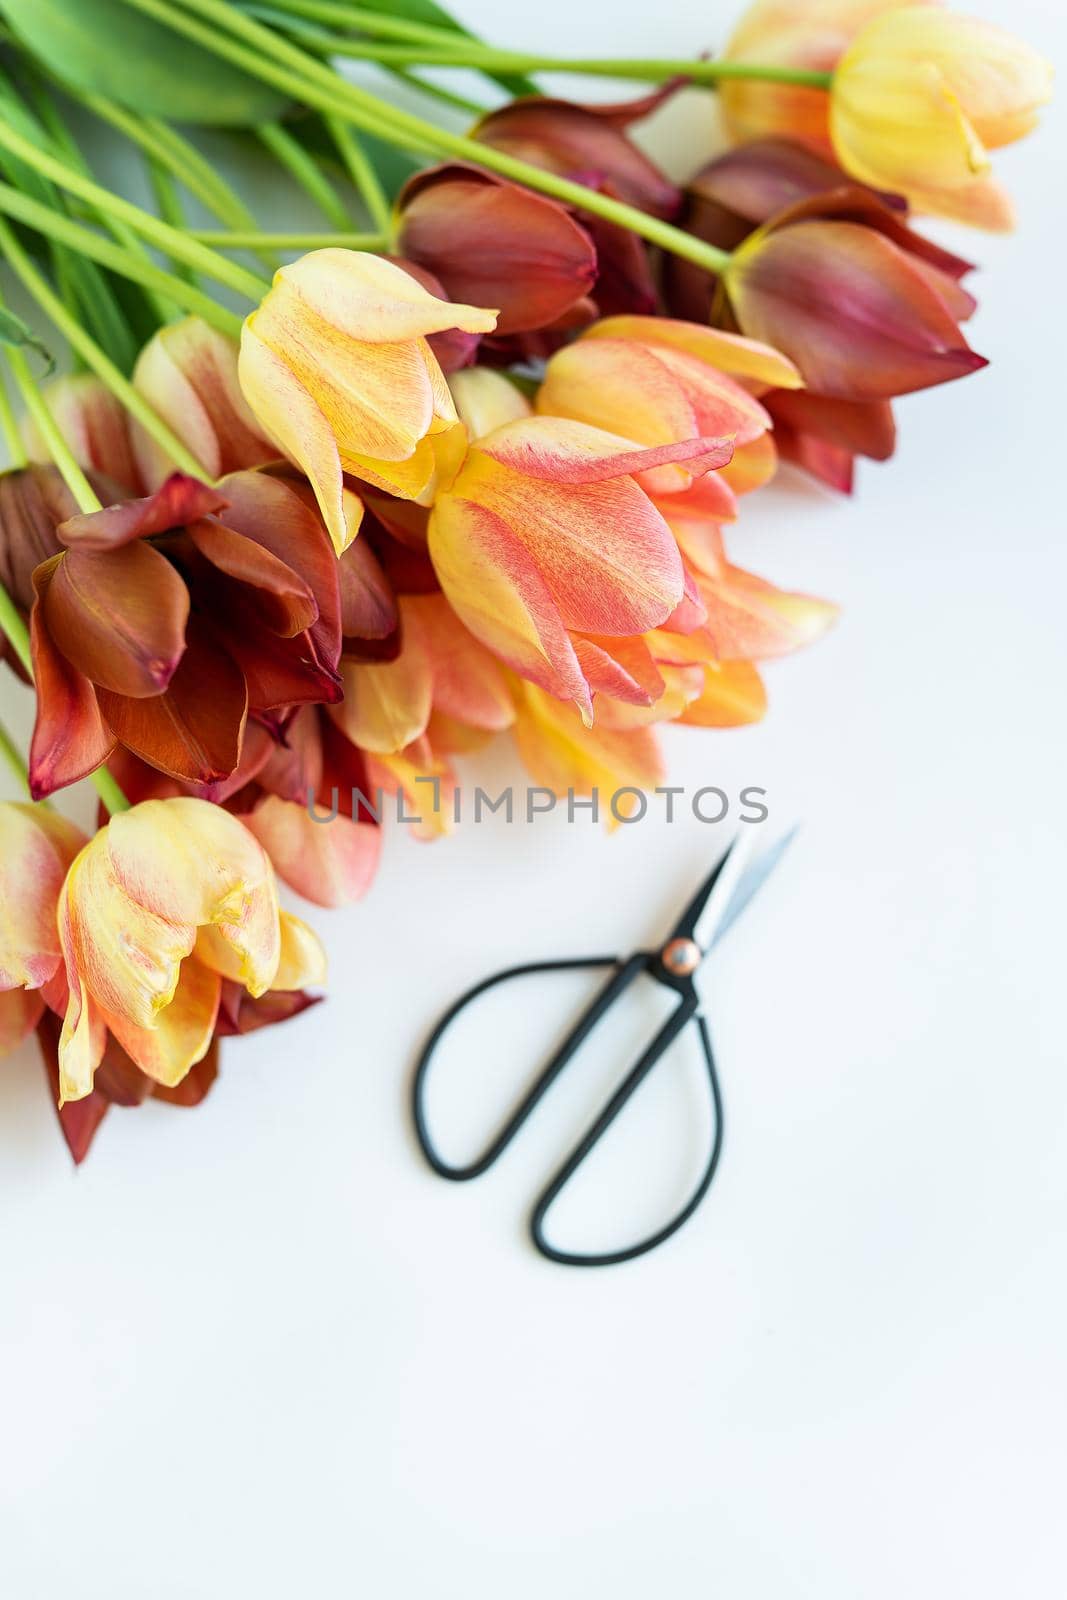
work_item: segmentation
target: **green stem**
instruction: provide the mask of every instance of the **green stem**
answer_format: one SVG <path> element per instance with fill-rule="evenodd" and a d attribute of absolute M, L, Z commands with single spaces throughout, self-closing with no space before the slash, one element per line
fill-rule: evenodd
<path fill-rule="evenodd" d="M 392 216 L 389 200 L 371 163 L 361 145 L 345 122 L 336 116 L 326 114 L 325 123 L 348 175 L 361 197 L 372 221 L 387 239 L 392 233 Z"/>
<path fill-rule="evenodd" d="M 50 410 L 40 393 L 21 350 L 9 348 L 6 353 L 15 381 L 47 447 L 49 454 L 83 513 L 99 510 L 101 503 L 63 439 Z M 6 634 L 28 675 L 33 678 L 32 658 L 27 627 L 7 592 L 0 585 L 0 626 Z M 128 808 L 129 803 L 106 766 L 102 765 L 89 776 L 110 815 Z"/>
<path fill-rule="evenodd" d="M 350 218 L 339 197 L 310 154 L 298 140 L 278 123 L 268 123 L 256 127 L 256 133 L 262 142 L 315 204 L 334 227 L 343 230 L 349 226 Z"/>
<path fill-rule="evenodd" d="M 33 678 L 29 633 L 22 615 L 4 586 L 0 583 L 0 631 L 6 636 L 28 676 Z"/>
<path fill-rule="evenodd" d="M 36 425 L 51 458 L 82 512 L 87 513 L 102 509 L 100 501 L 63 437 L 33 378 L 23 350 L 8 347 L 5 354 L 17 387 L 29 413 Z"/>
<path fill-rule="evenodd" d="M 712 83 L 729 77 L 828 89 L 833 74 L 771 65 L 691 59 L 562 58 L 483 44 L 451 29 L 389 16 L 338 0 L 272 0 L 275 9 L 294 16 L 414 47 L 402 54 L 380 53 L 378 47 L 365 47 L 363 41 L 333 40 L 333 53 L 392 63 L 459 66 L 505 72 L 558 72 L 658 81 L 681 75 L 700 83 Z M 300 34 L 307 43 L 326 44 L 329 35 Z"/>
<path fill-rule="evenodd" d="M 4 119 L 0 117 L 0 145 L 39 173 L 100 211 L 113 215 L 166 253 L 252 300 L 259 302 L 269 285 L 243 268 L 194 241 L 143 209 L 122 199 L 34 145 L 20 134 Z"/>
<path fill-rule="evenodd" d="M 0 753 L 28 795 L 30 792 L 28 766 L 20 750 L 5 725 L 0 719 Z"/>
<path fill-rule="evenodd" d="M 9 458 L 7 470 L 18 470 L 26 465 L 28 458 L 24 444 L 5 384 L 0 379 L 0 432 L 3 436 Z"/>
<path fill-rule="evenodd" d="M 245 249 L 264 245 L 280 250 L 309 250 L 333 247 L 370 251 L 382 250 L 388 242 L 384 235 L 379 233 L 333 232 L 294 232 L 290 233 L 209 231 L 191 230 L 189 235 L 220 249 Z"/>
<path fill-rule="evenodd" d="M 181 471 L 200 478 L 211 478 L 206 470 L 67 309 L 25 252 L 13 231 L 4 220 L 0 219 L 0 248 L 25 288 L 85 363 L 117 398 L 127 412 L 134 417 Z"/>
<path fill-rule="evenodd" d="M 239 334 L 243 320 L 238 315 L 219 305 L 204 292 L 152 263 L 131 254 L 118 245 L 5 183 L 0 183 L 0 211 L 19 221 L 183 307 L 186 311 L 199 316 L 218 330 L 231 336 Z"/>
<path fill-rule="evenodd" d="M 188 11 L 178 11 L 166 0 L 122 0 L 127 5 L 158 20 L 258 78 L 323 110 L 335 112 L 359 127 L 402 148 L 455 156 L 482 166 L 583 211 L 598 215 L 697 265 L 715 276 L 721 273 L 729 262 L 729 254 L 645 213 L 474 140 L 447 132 L 356 87 L 220 0 L 183 0 Z M 190 9 L 239 37 L 234 40 L 188 16 Z M 255 48 L 247 48 L 237 40 L 248 39 Z"/>

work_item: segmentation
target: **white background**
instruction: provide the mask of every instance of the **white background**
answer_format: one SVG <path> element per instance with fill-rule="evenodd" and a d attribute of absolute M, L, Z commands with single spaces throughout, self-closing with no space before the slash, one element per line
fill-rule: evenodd
<path fill-rule="evenodd" d="M 761 728 L 729 735 L 678 730 L 668 743 L 676 783 L 768 788 L 774 829 L 804 819 L 794 851 L 703 978 L 727 1093 L 727 1150 L 710 1203 L 673 1243 L 645 1261 L 595 1274 L 548 1266 L 524 1242 L 526 1206 L 623 1056 L 561 1090 L 497 1170 L 472 1187 L 446 1186 L 421 1165 L 408 1128 L 406 1086 L 419 1037 L 454 993 L 500 963 L 651 941 L 727 839 L 727 829 L 649 821 L 610 838 L 587 823 L 485 824 L 428 847 L 391 828 L 378 881 L 363 905 L 314 917 L 333 955 L 332 998 L 302 1021 L 227 1049 L 223 1082 L 194 1114 L 156 1106 L 111 1115 L 84 1170 L 72 1172 L 31 1048 L 0 1065 L 0 1589 L 10 1600 L 288 1600 L 292 1596 L 578 1597 L 880 1600 L 1064 1595 L 1067 1088 L 1063 1041 L 1064 753 L 1063 108 L 1029 144 L 998 162 L 1021 204 L 1015 239 L 965 238 L 984 266 L 973 338 L 990 370 L 901 404 L 902 444 L 895 463 L 864 469 L 853 505 L 789 480 L 747 505 L 731 549 L 743 565 L 842 602 L 843 622 L 822 645 L 769 671 L 773 709 Z M 728 24 L 669 7 L 543 0 L 533 21 L 469 0 L 463 15 L 501 40 L 645 54 L 715 45 Z M 660 1082 L 620 1135 L 632 1162 L 603 1173 L 628 1224 L 675 1198 L 693 1152 L 691 1084 Z M 522 1074 L 548 1017 L 533 989 L 498 1013 L 439 1105 L 470 1131 Z M 707 101 L 696 95 L 652 131 L 679 172 L 710 149 Z M 1055 58 L 1067 30 L 1054 0 L 982 3 Z M 473 770 L 502 781 L 519 775 L 503 753 Z M 604 1209 L 591 1201 L 574 1225 L 599 1239 Z M 7 681 L 4 709 L 26 727 L 26 699 Z"/>

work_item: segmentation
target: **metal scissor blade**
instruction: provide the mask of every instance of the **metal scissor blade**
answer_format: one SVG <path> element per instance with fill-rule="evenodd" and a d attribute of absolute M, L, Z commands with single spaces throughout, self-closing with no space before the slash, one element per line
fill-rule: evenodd
<path fill-rule="evenodd" d="M 717 944 L 735 923 L 777 867 L 799 831 L 799 825 L 792 828 L 757 860 L 750 864 L 740 880 L 712 939 L 712 945 Z"/>
<path fill-rule="evenodd" d="M 735 838 L 688 905 L 672 932 L 672 939 L 694 940 L 706 954 L 721 918 L 727 911 L 746 861 L 754 842 L 751 829 L 747 829 Z"/>

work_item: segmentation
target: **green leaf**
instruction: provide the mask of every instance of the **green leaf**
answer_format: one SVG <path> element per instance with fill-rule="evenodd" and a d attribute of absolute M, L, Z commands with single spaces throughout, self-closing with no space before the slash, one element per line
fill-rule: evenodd
<path fill-rule="evenodd" d="M 55 359 L 47 347 L 37 336 L 27 323 L 8 308 L 0 306 L 0 343 L 11 346 L 34 349 L 46 362 L 46 376 L 55 370 Z"/>
<path fill-rule="evenodd" d="M 279 116 L 287 102 L 272 89 L 119 0 L 0 0 L 0 9 L 19 38 L 51 72 L 75 89 L 102 94 L 129 109 L 179 121 L 224 126 L 246 126 Z"/>

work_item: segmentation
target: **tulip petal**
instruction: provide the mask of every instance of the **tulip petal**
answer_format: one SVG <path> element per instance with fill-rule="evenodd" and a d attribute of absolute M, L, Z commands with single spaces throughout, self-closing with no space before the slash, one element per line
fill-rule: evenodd
<path fill-rule="evenodd" d="M 649 727 L 623 731 L 598 725 L 585 729 L 570 708 L 550 698 L 531 684 L 522 685 L 514 734 L 519 754 L 535 782 L 562 796 L 571 791 L 585 796 L 598 791 L 604 821 L 611 822 L 610 803 L 622 788 L 651 789 L 663 781 L 664 767 L 655 735 Z"/>
<path fill-rule="evenodd" d="M 651 706 L 664 691 L 664 681 L 643 638 L 614 638 L 576 635 L 574 639 L 574 648 L 591 690 L 596 693 L 637 706 Z"/>
<path fill-rule="evenodd" d="M 152 698 L 133 699 L 101 689 L 97 693 L 100 709 L 117 739 L 149 764 L 183 781 L 205 785 L 224 780 L 236 769 L 240 757 L 248 700 L 245 678 L 229 654 L 211 642 L 208 636 L 190 623 L 187 649 L 165 692 Z"/>
<path fill-rule="evenodd" d="M 751 662 L 738 660 L 707 664 L 705 671 L 704 687 L 699 697 L 689 703 L 678 717 L 678 721 L 688 725 L 723 728 L 748 725 L 763 719 L 767 705 L 766 691 L 758 672 Z"/>
<path fill-rule="evenodd" d="M 326 982 L 327 966 L 325 951 L 317 935 L 311 927 L 300 918 L 283 910 L 280 914 L 281 952 L 279 966 L 271 988 L 282 991 L 297 991 L 308 985 L 320 986 Z"/>
<path fill-rule="evenodd" d="M 162 328 L 141 351 L 133 372 L 133 384 L 203 466 L 205 476 L 215 480 L 236 469 L 260 466 L 272 458 L 273 449 L 258 429 L 240 389 L 237 371 L 238 344 L 193 315 Z M 171 469 L 168 457 L 138 423 L 133 423 L 133 444 L 140 469 L 147 483 L 163 482 Z"/>
<path fill-rule="evenodd" d="M 242 594 L 243 603 L 250 607 L 259 622 L 280 637 L 289 638 L 309 628 L 318 619 L 318 605 L 313 590 L 290 566 L 266 549 L 219 521 L 206 519 L 189 525 L 188 536 L 195 547 L 212 565 L 251 592 Z"/>
<path fill-rule="evenodd" d="M 630 439 L 566 418 L 537 416 L 500 427 L 478 443 L 480 452 L 521 475 L 554 485 L 589 486 L 678 463 L 686 465 L 688 472 L 698 475 L 725 465 L 732 458 L 733 444 L 728 438 L 692 437 L 653 448 L 635 448 Z"/>
<path fill-rule="evenodd" d="M 56 566 L 41 598 L 43 621 L 51 637 L 73 668 L 103 689 L 135 698 L 158 695 L 169 683 L 184 653 L 189 594 L 177 571 L 159 551 L 141 540 L 103 552 L 70 548 Z"/>
<path fill-rule="evenodd" d="M 37 570 L 33 577 L 37 595 L 30 621 L 31 649 L 37 698 L 37 710 L 29 757 L 30 792 L 37 801 L 86 776 L 106 760 L 115 743 L 114 735 L 105 721 L 92 683 L 70 665 L 53 643 L 41 613 L 42 596 L 61 557 L 57 557 Z"/>
<path fill-rule="evenodd" d="M 275 273 L 274 287 L 281 285 L 300 303 L 305 314 L 352 341 L 372 343 L 397 343 L 456 328 L 473 333 L 492 332 L 495 322 L 495 311 L 438 299 L 402 268 L 376 255 L 333 248 L 313 251 Z"/>
<path fill-rule="evenodd" d="M 78 373 L 57 378 L 42 386 L 41 395 L 60 433 L 78 464 L 85 470 L 103 475 L 130 495 L 143 493 L 143 485 L 131 442 L 130 418 L 122 404 L 99 378 L 89 373 Z M 35 423 L 28 415 L 23 421 L 22 430 L 31 462 L 51 462 L 51 455 Z M 66 517 L 77 509 L 72 505 Z"/>
<path fill-rule="evenodd" d="M 497 428 L 531 415 L 532 408 L 525 395 L 505 374 L 488 367 L 471 367 L 449 376 L 449 387 L 459 416 L 472 440 L 479 440 Z"/>
<path fill-rule="evenodd" d="M 836 398 L 868 401 L 886 399 L 966 375 L 987 363 L 971 349 L 937 293 L 903 251 L 878 232 L 848 222 L 806 222 L 752 237 L 733 257 L 725 279 L 731 303 L 742 325 L 757 335 L 778 342 L 797 363 L 811 389 Z"/>
<path fill-rule="evenodd" d="M 218 1042 L 218 1031 L 216 1022 L 216 1031 L 206 1053 L 194 1064 L 178 1084 L 171 1086 L 156 1082 L 152 1085 L 152 1097 L 168 1104 L 188 1108 L 192 1108 L 202 1103 L 218 1078 L 220 1052 Z"/>
<path fill-rule="evenodd" d="M 559 698 L 577 701 L 589 715 L 591 708 L 588 688 L 552 594 L 526 547 L 503 518 L 483 505 L 447 494 L 436 502 L 429 523 L 429 548 L 436 572 L 449 602 L 468 629 L 506 663 Z"/>
<path fill-rule="evenodd" d="M 34 990 L 21 988 L 0 989 L 0 1059 L 16 1049 L 38 1024 L 45 1009 L 45 1004 L 40 994 Z"/>
<path fill-rule="evenodd" d="M 155 1082 L 167 1087 L 177 1086 L 210 1049 L 221 993 L 221 977 L 194 957 L 183 961 L 173 998 L 159 1013 L 152 1028 L 137 1027 L 122 1015 L 108 1014 L 108 1026 L 136 1066 Z"/>
<path fill-rule="evenodd" d="M 514 721 L 514 706 L 503 673 L 497 661 L 462 623 L 443 594 L 404 596 L 400 603 L 406 629 L 414 619 L 431 667 L 433 707 L 436 711 L 461 723 L 489 731 L 501 731 Z"/>
<path fill-rule="evenodd" d="M 54 811 L 24 803 L 0 801 L 0 992 L 18 989 L 38 989 L 55 975 L 60 962 L 60 948 L 55 909 L 67 870 L 86 841 L 81 831 Z"/>
<path fill-rule="evenodd" d="M 341 813 L 329 821 L 312 819 L 305 799 L 291 802 L 270 794 L 259 801 L 253 811 L 242 819 L 266 849 L 279 876 L 304 898 L 319 906 L 338 907 L 359 900 L 368 890 L 376 872 L 381 848 L 381 829 L 371 822 L 355 821 Z"/>
<path fill-rule="evenodd" d="M 332 713 L 351 741 L 365 750 L 382 754 L 400 751 L 424 731 L 430 714 L 432 699 L 432 670 L 416 615 L 409 613 L 404 618 L 404 646 L 396 660 L 387 662 L 343 663 L 344 700 Z"/>
<path fill-rule="evenodd" d="M 774 346 L 745 336 L 673 318 L 618 316 L 599 320 L 583 333 L 582 340 L 631 340 L 674 348 L 734 378 L 774 388 L 800 388 L 804 382 L 795 365 Z"/>
<path fill-rule="evenodd" d="M 132 541 L 164 533 L 222 509 L 227 503 L 218 490 L 186 474 L 175 472 L 150 496 L 136 500 L 129 500 L 92 512 L 78 514 L 63 522 L 56 531 L 64 545 L 84 551 L 112 551 Z"/>
<path fill-rule="evenodd" d="M 839 609 L 831 603 L 810 596 L 781 590 L 755 575 L 727 564 L 720 580 L 700 580 L 699 587 L 709 615 L 701 635 L 712 644 L 709 660 L 763 660 L 783 655 L 814 641 L 835 622 Z"/>
<path fill-rule="evenodd" d="M 369 639 L 384 639 L 396 629 L 398 615 L 396 599 L 392 588 L 368 540 L 362 538 L 350 546 L 337 563 L 340 605 L 340 624 L 342 636 Z"/>
<path fill-rule="evenodd" d="M 592 289 L 597 273 L 597 256 L 588 234 L 557 202 L 479 169 L 454 163 L 423 171 L 408 181 L 397 202 L 400 221 L 399 249 L 438 277 L 450 295 L 477 303 L 490 302 L 498 309 L 495 332 L 503 336 L 550 325 Z"/>

